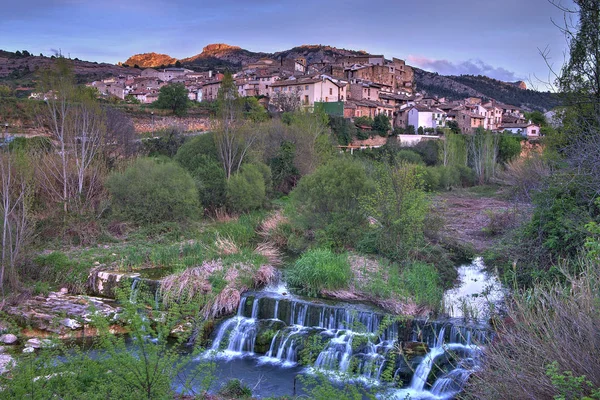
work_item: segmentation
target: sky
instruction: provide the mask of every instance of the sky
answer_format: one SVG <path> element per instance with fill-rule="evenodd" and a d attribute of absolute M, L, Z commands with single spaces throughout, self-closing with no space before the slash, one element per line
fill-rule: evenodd
<path fill-rule="evenodd" d="M 554 23 L 562 24 L 565 14 L 546 0 L 360 0 L 305 0 L 301 1 L 273 0 L 98 0 L 0 0 L 0 49 L 12 51 L 27 50 L 34 54 L 50 55 L 60 49 L 63 55 L 84 60 L 115 63 L 125 60 L 133 54 L 151 52 L 164 53 L 177 58 L 185 58 L 200 53 L 205 45 L 212 43 L 227 43 L 253 51 L 274 52 L 305 44 L 323 44 L 404 59 L 411 65 L 442 74 L 481 74 L 505 81 L 523 80 L 529 83 L 548 80 L 549 69 L 539 50 L 549 49 L 550 64 L 555 68 L 563 64 L 567 46 L 563 35 Z M 572 0 L 555 0 L 565 6 L 573 7 Z"/>

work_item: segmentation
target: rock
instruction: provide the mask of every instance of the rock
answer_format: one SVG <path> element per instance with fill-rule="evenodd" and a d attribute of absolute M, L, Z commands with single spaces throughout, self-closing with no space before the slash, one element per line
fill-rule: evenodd
<path fill-rule="evenodd" d="M 32 338 L 27 341 L 25 345 L 26 347 L 30 347 L 35 349 L 53 347 L 54 343 L 49 339 L 44 339 Z"/>
<path fill-rule="evenodd" d="M 5 354 L 0 354 L 0 375 L 5 373 L 9 371 L 15 365 L 15 361 L 12 356 Z"/>
<path fill-rule="evenodd" d="M 82 325 L 74 319 L 66 318 L 64 319 L 63 319 L 59 322 L 61 325 L 71 329 L 74 330 L 81 328 Z"/>
<path fill-rule="evenodd" d="M 63 288 L 60 289 L 59 293 L 65 295 L 63 294 L 68 294 L 68 289 L 63 287 Z"/>
<path fill-rule="evenodd" d="M 36 350 L 32 347 L 25 347 L 22 352 L 25 353 L 31 353 L 35 351 Z"/>
<path fill-rule="evenodd" d="M 26 347 L 30 347 L 36 349 L 41 348 L 41 340 L 37 338 L 33 338 L 26 341 Z"/>
<path fill-rule="evenodd" d="M 6 349 L 5 348 L 4 346 L 0 346 L 0 354 L 4 353 Z"/>
<path fill-rule="evenodd" d="M 15 344 L 18 340 L 17 336 L 13 334 L 5 334 L 1 336 L 0 337 L 0 342 L 4 343 L 5 344 Z"/>

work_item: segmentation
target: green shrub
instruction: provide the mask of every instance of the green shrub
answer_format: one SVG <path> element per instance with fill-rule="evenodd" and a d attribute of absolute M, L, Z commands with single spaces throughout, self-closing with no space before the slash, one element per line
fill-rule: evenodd
<path fill-rule="evenodd" d="M 461 179 L 460 172 L 458 168 L 453 166 L 439 166 L 435 167 L 440 171 L 440 180 L 439 189 L 449 189 L 453 187 L 457 187 L 461 186 Z"/>
<path fill-rule="evenodd" d="M 250 388 L 244 384 L 238 379 L 231 379 L 219 390 L 219 394 L 228 398 L 235 399 L 252 398 L 252 392 Z"/>
<path fill-rule="evenodd" d="M 152 224 L 167 221 L 183 222 L 198 215 L 200 211 L 197 192 L 194 181 L 190 175 L 182 168 L 176 164 L 171 162 L 160 163 L 151 159 L 138 159 L 122 173 L 114 173 L 108 178 L 107 187 L 111 195 L 112 205 L 117 213 L 135 222 L 143 224 Z"/>
<path fill-rule="evenodd" d="M 425 189 L 429 191 L 434 191 L 439 189 L 440 185 L 441 177 L 441 173 L 439 169 L 434 167 L 427 167 L 423 169 L 423 177 Z"/>
<path fill-rule="evenodd" d="M 413 149 L 420 154 L 421 154 L 423 161 L 429 166 L 437 165 L 439 161 L 440 145 L 438 140 L 426 140 L 418 143 Z"/>
<path fill-rule="evenodd" d="M 189 172 L 192 173 L 207 162 L 207 158 L 216 161 L 218 160 L 218 155 L 214 135 L 211 133 L 204 133 L 187 141 L 180 147 L 173 159 Z"/>
<path fill-rule="evenodd" d="M 305 232 L 312 231 L 318 239 L 325 240 L 320 244 L 336 247 L 341 247 L 345 245 L 353 245 L 360 237 L 367 222 L 366 215 L 360 208 L 359 199 L 369 193 L 373 186 L 367 178 L 364 167 L 354 160 L 346 158 L 338 158 L 318 168 L 313 174 L 303 177 L 292 193 L 292 200 L 290 216 L 292 223 Z"/>
<path fill-rule="evenodd" d="M 336 254 L 328 249 L 314 249 L 306 252 L 296 261 L 294 265 L 285 271 L 286 281 L 293 287 L 298 288 L 303 292 L 309 295 L 316 296 L 324 289 L 333 290 L 346 288 L 353 277 L 347 254 Z"/>
<path fill-rule="evenodd" d="M 200 202 L 205 208 L 214 210 L 224 206 L 226 202 L 227 186 L 226 174 L 222 166 L 217 160 L 205 155 L 201 155 L 194 164 L 198 166 L 191 173 L 196 183 L 196 187 L 198 192 Z"/>
<path fill-rule="evenodd" d="M 460 181 L 463 187 L 469 187 L 474 185 L 476 180 L 475 172 L 470 168 L 466 166 L 462 165 L 456 167 L 458 170 L 460 178 Z"/>
<path fill-rule="evenodd" d="M 246 212 L 258 209 L 264 204 L 266 197 L 266 188 L 264 176 L 259 167 L 252 164 L 247 164 L 242 167 L 240 171 L 233 175 L 229 180 L 227 184 L 227 202 L 230 209 L 235 212 Z"/>
<path fill-rule="evenodd" d="M 402 149 L 397 152 L 395 156 L 397 161 L 401 162 L 403 161 L 408 163 L 417 164 L 423 164 L 424 162 L 420 154 L 412 150 L 404 149 Z"/>

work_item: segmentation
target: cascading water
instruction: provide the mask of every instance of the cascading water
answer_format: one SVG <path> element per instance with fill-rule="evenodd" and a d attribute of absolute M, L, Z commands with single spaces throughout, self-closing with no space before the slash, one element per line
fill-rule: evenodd
<path fill-rule="evenodd" d="M 260 292 L 246 295 L 241 300 L 237 315 L 223 322 L 215 335 L 211 350 L 207 355 L 230 359 L 241 357 L 256 357 L 259 364 L 271 363 L 283 367 L 305 365 L 308 371 L 322 371 L 334 376 L 357 378 L 366 383 L 377 383 L 383 379 L 383 372 L 391 368 L 390 375 L 398 377 L 402 374 L 396 370 L 399 358 L 397 349 L 401 347 L 401 342 L 420 342 L 429 349 L 420 362 L 416 358 L 413 365 L 414 373 L 402 393 L 410 393 L 412 399 L 432 397 L 450 398 L 458 392 L 477 364 L 474 360 L 478 347 L 470 343 L 485 343 L 487 339 L 485 328 L 459 326 L 449 323 L 430 323 L 396 320 L 368 308 L 346 304 L 334 306 L 287 297 L 277 293 Z M 444 368 L 437 379 L 431 379 L 434 367 L 438 362 L 445 362 Z M 460 355 L 453 367 L 449 367 L 447 361 L 450 353 Z M 432 382 L 431 391 L 426 391 L 427 381 Z M 312 357 L 306 357 L 306 353 L 311 353 Z M 314 343 L 321 344 L 313 348 Z"/>

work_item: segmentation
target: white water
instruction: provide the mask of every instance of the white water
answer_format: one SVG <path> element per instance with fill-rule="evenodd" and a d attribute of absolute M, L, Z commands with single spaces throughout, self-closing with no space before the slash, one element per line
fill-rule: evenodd
<path fill-rule="evenodd" d="M 498 307 L 504 298 L 504 291 L 501 284 L 496 276 L 485 271 L 485 267 L 482 258 L 476 258 L 473 263 L 459 267 L 458 270 L 460 285 L 453 289 L 446 292 L 443 299 L 445 312 L 451 317 L 483 320 L 489 318 L 493 307 Z"/>

